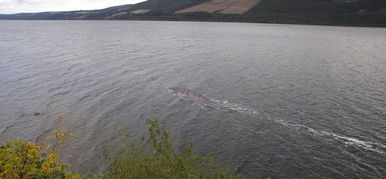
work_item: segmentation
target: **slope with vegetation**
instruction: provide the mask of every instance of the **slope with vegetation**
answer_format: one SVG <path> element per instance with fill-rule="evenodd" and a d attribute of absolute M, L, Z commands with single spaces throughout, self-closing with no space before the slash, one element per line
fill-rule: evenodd
<path fill-rule="evenodd" d="M 212 0 L 207 2 L 196 5 L 182 10 L 176 11 L 176 13 L 184 13 L 201 12 L 216 13 L 214 12 L 225 14 L 243 14 L 248 11 L 253 7 L 261 1 L 259 0 Z"/>
<path fill-rule="evenodd" d="M 258 5 L 251 9 L 248 13 L 244 14 L 246 19 L 260 19 L 261 21 L 285 23 L 310 24 L 335 25 L 345 25 L 368 26 L 386 26 L 386 1 L 378 0 L 263 0 Z"/>
<path fill-rule="evenodd" d="M 382 0 L 237 0 L 239 1 L 231 0 L 149 0 L 138 4 L 118 6 L 100 10 L 84 11 L 55 12 L 33 13 L 6 15 L 0 15 L 0 19 L 16 20 L 20 19 L 33 20 L 41 19 L 60 20 L 66 19 L 67 20 L 103 20 L 107 19 L 122 20 L 130 19 L 133 20 L 188 20 L 211 21 L 227 21 L 250 22 L 284 23 L 303 24 L 342 25 L 367 26 L 386 26 L 386 1 Z"/>

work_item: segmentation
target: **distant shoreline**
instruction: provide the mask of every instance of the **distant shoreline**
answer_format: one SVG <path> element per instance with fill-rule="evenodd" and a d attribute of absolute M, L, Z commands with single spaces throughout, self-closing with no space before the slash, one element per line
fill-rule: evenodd
<path fill-rule="evenodd" d="M 129 4 L 110 7 L 102 9 L 42 12 L 30 13 L 4 14 L 0 14 L 0 20 L 146 20 L 169 21 L 198 21 L 221 22 L 269 23 L 280 24 L 324 25 L 335 26 L 376 27 L 386 27 L 386 1 L 376 0 L 341 0 L 337 1 L 323 0 L 274 0 L 231 0 L 227 1 L 221 0 L 148 0 L 135 4 Z M 216 1 L 216 3 L 211 2 Z"/>
<path fill-rule="evenodd" d="M 1 16 L 14 16 L 12 15 L 0 15 L 0 20 L 9 21 L 64 21 L 68 20 L 75 21 L 126 21 L 124 20 L 131 21 L 179 21 L 184 22 L 182 21 L 191 22 L 227 22 L 250 23 L 257 23 L 272 24 L 307 25 L 333 26 L 354 27 L 377 27 L 382 28 L 386 27 L 386 16 L 385 18 L 385 22 L 383 23 L 364 22 L 350 23 L 342 21 L 330 22 L 320 22 L 308 21 L 296 19 L 282 19 L 278 20 L 256 19 L 247 19 L 239 18 L 235 19 L 229 18 L 209 18 L 195 17 L 185 18 L 187 17 L 182 18 L 178 16 L 141 16 L 133 17 L 125 19 L 50 19 L 38 18 L 34 19 L 22 18 L 4 18 Z"/>

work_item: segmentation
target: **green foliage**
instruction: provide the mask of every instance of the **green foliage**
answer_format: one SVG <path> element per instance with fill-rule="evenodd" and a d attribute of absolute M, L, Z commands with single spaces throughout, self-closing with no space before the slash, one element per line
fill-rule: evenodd
<path fill-rule="evenodd" d="M 250 13 L 259 13 L 263 12 L 280 13 L 319 13 L 323 14 L 328 13 L 334 13 L 345 14 L 349 13 L 351 14 L 355 14 L 361 10 L 364 10 L 372 12 L 376 12 L 386 6 L 386 1 L 378 0 L 262 0 L 259 4 L 250 10 Z"/>
<path fill-rule="evenodd" d="M 101 178 L 114 178 L 121 179 L 119 178 L 138 179 L 176 179 L 185 178 L 189 179 L 204 178 L 212 179 L 213 178 L 239 178 L 240 176 L 233 175 L 229 169 L 224 169 L 216 162 L 209 158 L 194 156 L 192 153 L 192 147 L 190 144 L 184 151 L 180 153 L 175 150 L 170 139 L 170 133 L 167 131 L 159 127 L 157 120 L 148 120 L 147 122 L 150 126 L 148 129 L 148 136 L 142 140 L 150 145 L 150 150 L 146 151 L 144 146 L 140 147 L 134 143 L 127 146 L 120 150 L 113 160 L 110 170 L 98 177 Z"/>
<path fill-rule="evenodd" d="M 190 145 L 181 153 L 176 151 L 170 138 L 170 133 L 160 127 L 157 121 L 148 119 L 147 123 L 149 126 L 148 131 L 148 135 L 141 140 L 147 144 L 140 146 L 135 143 L 130 144 L 124 147 L 114 156 L 110 169 L 104 173 L 96 177 L 101 178 L 115 178 L 119 179 L 123 178 L 132 179 L 178 179 L 183 178 L 192 179 L 205 178 L 210 179 L 235 178 L 239 178 L 239 175 L 233 175 L 231 170 L 223 168 L 211 158 L 196 156 L 192 155 L 192 145 Z M 79 174 L 67 171 L 70 165 L 58 160 L 59 151 L 67 137 L 73 135 L 67 130 L 59 130 L 54 131 L 52 136 L 47 137 L 49 145 L 44 143 L 40 144 L 18 140 L 9 141 L 4 145 L 0 146 L 0 179 L 33 178 L 69 178 L 71 179 L 82 178 Z"/>
<path fill-rule="evenodd" d="M 28 178 L 82 178 L 78 175 L 70 172 L 65 172 L 69 165 L 65 163 L 58 160 L 58 153 L 60 148 L 63 144 L 65 138 L 72 134 L 67 130 L 56 130 L 49 138 L 53 144 L 53 146 L 49 145 L 32 143 L 19 140 L 8 141 L 5 145 L 0 146 L 0 178 L 3 179 Z"/>

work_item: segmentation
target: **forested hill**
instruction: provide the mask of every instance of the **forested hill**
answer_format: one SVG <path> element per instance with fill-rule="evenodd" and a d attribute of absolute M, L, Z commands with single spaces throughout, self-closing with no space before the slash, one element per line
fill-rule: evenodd
<path fill-rule="evenodd" d="M 127 19 L 148 20 L 189 20 L 212 21 L 229 21 L 252 22 L 283 23 L 306 24 L 343 25 L 368 26 L 386 26 L 386 0 L 149 0 L 138 4 L 117 6 L 99 10 L 81 11 L 57 12 L 27 13 L 7 15 L 0 15 L 0 19 L 15 20 L 123 20 Z"/>

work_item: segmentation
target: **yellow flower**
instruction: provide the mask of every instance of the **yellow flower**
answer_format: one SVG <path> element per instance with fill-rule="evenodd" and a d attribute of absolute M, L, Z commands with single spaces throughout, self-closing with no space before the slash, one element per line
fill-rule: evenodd
<path fill-rule="evenodd" d="M 30 146 L 30 147 L 32 151 L 37 153 L 38 152 L 40 151 L 40 147 L 35 145 L 34 145 Z"/>
<path fill-rule="evenodd" d="M 46 147 L 46 149 L 51 149 L 52 147 L 52 146 L 48 144 Z"/>

